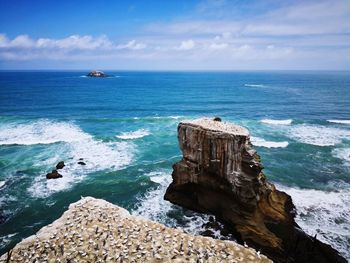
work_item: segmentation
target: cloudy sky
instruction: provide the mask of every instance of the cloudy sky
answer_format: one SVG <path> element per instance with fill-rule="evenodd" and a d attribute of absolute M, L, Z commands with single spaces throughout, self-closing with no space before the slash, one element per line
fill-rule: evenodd
<path fill-rule="evenodd" d="M 166 1 L 162 0 L 98 1 L 0 0 L 0 69 L 96 69 L 155 70 L 291 70 L 305 69 L 326 70 L 350 70 L 350 0 L 294 0 L 262 0 L 258 1 L 242 0 L 205 0 L 201 1 L 187 0 Z"/>

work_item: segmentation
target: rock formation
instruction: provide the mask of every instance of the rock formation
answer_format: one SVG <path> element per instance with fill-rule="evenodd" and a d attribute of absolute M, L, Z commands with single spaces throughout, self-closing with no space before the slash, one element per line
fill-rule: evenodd
<path fill-rule="evenodd" d="M 101 71 L 97 71 L 95 70 L 90 72 L 86 75 L 89 77 L 107 77 L 107 73 L 106 75 L 105 73 Z"/>
<path fill-rule="evenodd" d="M 250 248 L 246 248 L 234 242 L 217 240 L 211 238 L 186 234 L 180 230 L 169 228 L 155 222 L 130 215 L 128 211 L 103 200 L 87 197 L 70 205 L 68 210 L 58 220 L 43 228 L 35 235 L 23 240 L 7 253 L 0 257 L 0 263 L 11 262 L 132 262 L 180 262 L 207 262 L 211 263 L 222 262 L 240 262 L 267 263 L 272 261 Z"/>
<path fill-rule="evenodd" d="M 46 173 L 46 178 L 49 179 L 56 179 L 64 177 L 60 174 L 59 174 L 57 170 L 52 170 L 52 172 L 51 172 L 47 174 Z"/>
<path fill-rule="evenodd" d="M 274 185 L 268 182 L 262 171 L 262 167 L 259 156 L 253 148 L 250 139 L 248 130 L 242 127 L 227 123 L 208 119 L 200 119 L 191 121 L 184 121 L 178 125 L 178 139 L 184 158 L 174 165 L 172 175 L 173 181 L 166 191 L 165 198 L 173 203 L 196 211 L 215 215 L 221 221 L 229 227 L 238 240 L 260 250 L 276 262 L 346 262 L 337 252 L 329 246 L 305 234 L 296 223 L 294 219 L 295 209 L 291 197 L 287 194 L 276 189 Z"/>
<path fill-rule="evenodd" d="M 65 166 L 64 161 L 60 161 L 56 166 L 56 169 L 63 169 Z"/>

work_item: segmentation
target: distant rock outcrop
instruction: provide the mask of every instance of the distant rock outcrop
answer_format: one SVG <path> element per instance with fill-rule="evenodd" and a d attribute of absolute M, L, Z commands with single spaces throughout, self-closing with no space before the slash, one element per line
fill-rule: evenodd
<path fill-rule="evenodd" d="M 95 70 L 90 72 L 86 75 L 89 77 L 107 77 L 107 73 L 106 75 L 105 73 L 101 71 L 97 71 Z"/>
<path fill-rule="evenodd" d="M 260 250 L 276 262 L 346 262 L 337 252 L 329 246 L 305 234 L 296 223 L 294 219 L 295 209 L 291 197 L 287 194 L 276 189 L 274 185 L 268 182 L 262 171 L 263 167 L 260 161 L 260 157 L 252 147 L 248 130 L 242 127 L 220 121 L 207 119 L 200 119 L 191 121 L 184 121 L 178 125 L 178 139 L 184 158 L 174 165 L 172 175 L 173 181 L 166 191 L 165 198 L 173 203 L 196 211 L 215 215 L 221 221 L 230 228 L 232 232 L 239 241 Z"/>

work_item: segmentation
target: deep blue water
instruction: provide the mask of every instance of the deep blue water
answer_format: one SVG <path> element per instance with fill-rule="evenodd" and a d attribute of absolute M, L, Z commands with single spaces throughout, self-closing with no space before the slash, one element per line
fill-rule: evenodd
<path fill-rule="evenodd" d="M 181 119 L 218 116 L 246 127 L 250 130 L 253 143 L 261 156 L 268 178 L 292 196 L 298 210 L 298 223 L 309 233 L 331 244 L 349 258 L 350 240 L 350 72 L 125 72 L 107 72 L 114 77 L 99 79 L 82 77 L 87 72 L 19 72 L 1 71 L 0 76 L 0 212 L 6 220 L 0 227 L 0 255 L 18 242 L 60 216 L 70 203 L 88 195 L 105 199 L 128 209 L 134 213 L 173 226 L 181 227 L 192 233 L 199 233 L 206 217 L 176 207 L 161 199 L 167 186 L 171 180 L 171 165 L 182 157 L 177 142 L 176 126 Z M 64 177 L 54 181 L 46 181 L 45 174 L 63 159 L 67 165 L 62 172 Z M 78 165 L 79 158 L 84 158 L 85 166 Z"/>

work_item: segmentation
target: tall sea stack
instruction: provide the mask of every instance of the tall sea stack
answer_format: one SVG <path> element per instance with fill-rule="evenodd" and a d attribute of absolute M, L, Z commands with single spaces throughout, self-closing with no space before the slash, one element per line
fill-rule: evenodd
<path fill-rule="evenodd" d="M 304 233 L 295 221 L 295 208 L 289 195 L 276 189 L 274 185 L 268 182 L 262 171 L 262 167 L 259 156 L 252 146 L 248 130 L 239 126 L 223 122 L 219 119 L 214 120 L 206 119 L 191 120 L 182 122 L 178 125 L 178 136 L 179 144 L 183 154 L 182 160 L 174 164 L 172 176 L 173 180 L 166 192 L 165 199 L 173 203 L 195 211 L 215 215 L 217 219 L 225 224 L 240 242 L 244 242 L 265 254 L 276 262 L 347 262 L 336 251 L 328 245 L 321 242 L 315 237 L 311 237 Z"/>

